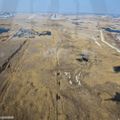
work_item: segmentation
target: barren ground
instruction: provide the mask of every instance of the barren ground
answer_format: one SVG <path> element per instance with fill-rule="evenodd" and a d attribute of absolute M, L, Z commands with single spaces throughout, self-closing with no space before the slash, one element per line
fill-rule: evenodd
<path fill-rule="evenodd" d="M 111 48 L 101 41 L 101 37 L 100 32 L 98 27 L 96 27 L 98 20 L 100 21 L 100 27 L 106 27 L 107 25 L 116 24 L 109 20 L 103 20 L 101 17 L 96 20 L 93 16 L 89 18 L 89 16 L 83 17 L 83 24 L 82 22 L 76 28 L 76 25 L 70 21 L 66 19 L 60 20 L 51 20 L 46 17 L 42 17 L 36 16 L 36 18 L 29 18 L 29 15 L 20 15 L 11 20 L 0 20 L 1 26 L 6 27 L 11 29 L 10 32 L 1 34 L 0 37 L 0 116 L 14 116 L 15 120 L 120 120 L 120 73 L 116 73 L 112 70 L 114 66 L 120 66 L 120 53 L 115 50 Z M 51 31 L 51 35 L 37 36 L 29 38 L 21 37 L 16 37 L 12 36 L 21 28 L 32 29 L 38 32 L 47 31 Z M 82 61 L 78 61 L 81 53 L 89 54 L 89 58 L 88 62 Z M 107 32 L 103 31 L 104 39 L 111 44 L 110 39 L 114 42 Z"/>

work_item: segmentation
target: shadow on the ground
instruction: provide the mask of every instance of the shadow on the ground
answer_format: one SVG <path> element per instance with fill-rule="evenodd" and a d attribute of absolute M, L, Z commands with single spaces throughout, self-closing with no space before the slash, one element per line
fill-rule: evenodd
<path fill-rule="evenodd" d="M 120 93 L 116 92 L 116 94 L 111 98 L 105 99 L 105 101 L 109 101 L 109 100 L 117 102 L 120 102 Z"/>

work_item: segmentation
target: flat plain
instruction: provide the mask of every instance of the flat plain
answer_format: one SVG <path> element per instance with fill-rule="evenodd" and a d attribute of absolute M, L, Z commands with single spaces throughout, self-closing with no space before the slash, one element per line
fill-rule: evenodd
<path fill-rule="evenodd" d="M 120 18 L 115 18 L 107 16 L 83 15 L 76 16 L 74 15 L 61 15 L 39 14 L 17 14 L 16 16 L 5 19 L 0 19 L 0 116 L 14 116 L 15 120 L 120 120 L 120 30 Z"/>

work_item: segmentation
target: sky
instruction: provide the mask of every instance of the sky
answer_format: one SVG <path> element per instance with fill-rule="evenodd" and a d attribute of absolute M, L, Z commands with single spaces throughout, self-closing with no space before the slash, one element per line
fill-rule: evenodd
<path fill-rule="evenodd" d="M 64 13 L 76 13 L 74 14 L 81 13 L 87 13 L 104 14 L 120 14 L 120 0 L 0 0 L 0 11 L 4 11 L 19 12 L 28 12 L 32 13 L 47 12 Z"/>

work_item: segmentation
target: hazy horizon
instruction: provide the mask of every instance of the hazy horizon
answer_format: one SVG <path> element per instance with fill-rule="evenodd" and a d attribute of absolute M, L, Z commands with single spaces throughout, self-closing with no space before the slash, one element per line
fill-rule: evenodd
<path fill-rule="evenodd" d="M 64 0 L 44 0 L 46 1 L 40 0 L 10 0 L 0 0 L 0 11 L 3 12 L 7 12 L 24 13 L 54 13 L 71 14 L 101 14 L 110 15 L 108 14 L 116 15 L 120 15 L 120 7 L 119 9 L 120 1 L 118 0 L 88 0 L 82 1 L 84 0 L 69 0 L 69 2 Z"/>

